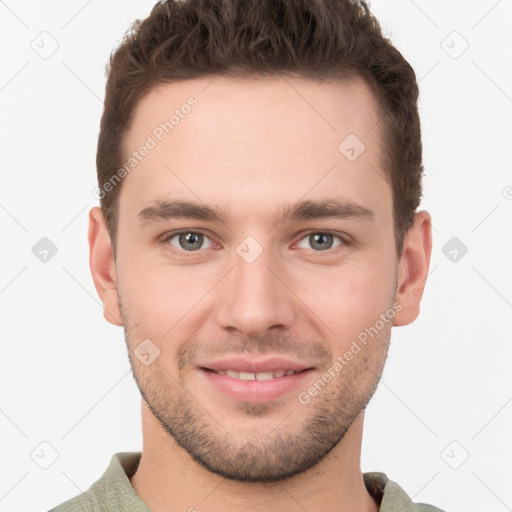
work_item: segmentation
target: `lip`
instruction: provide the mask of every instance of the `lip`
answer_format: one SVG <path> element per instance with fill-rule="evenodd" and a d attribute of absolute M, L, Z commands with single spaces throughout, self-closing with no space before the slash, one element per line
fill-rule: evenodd
<path fill-rule="evenodd" d="M 207 381 L 210 387 L 237 401 L 256 403 L 270 402 L 286 395 L 297 389 L 304 380 L 309 377 L 314 370 L 314 367 L 284 358 L 272 358 L 264 360 L 251 360 L 239 358 L 228 358 L 200 365 L 200 373 Z M 224 374 L 219 374 L 214 372 L 228 370 L 253 373 L 268 372 L 274 372 L 280 370 L 293 370 L 297 372 L 291 375 L 287 375 L 269 380 L 243 380 L 234 378 Z"/>

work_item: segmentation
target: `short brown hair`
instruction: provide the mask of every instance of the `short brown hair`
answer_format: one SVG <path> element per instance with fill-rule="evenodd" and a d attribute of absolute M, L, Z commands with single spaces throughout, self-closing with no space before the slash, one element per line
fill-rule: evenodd
<path fill-rule="evenodd" d="M 401 54 L 382 33 L 379 23 L 364 1 L 350 0 L 169 0 L 156 3 L 147 19 L 135 21 L 111 56 L 107 70 L 106 92 L 97 150 L 97 170 L 101 204 L 114 249 L 117 231 L 118 201 L 121 185 L 103 188 L 125 161 L 123 141 L 132 121 L 136 105 L 141 98 L 157 85 L 213 75 L 236 77 L 286 74 L 317 80 L 363 78 L 371 85 L 378 101 L 381 130 L 385 151 L 385 172 L 392 188 L 394 225 L 397 253 L 401 256 L 404 236 L 411 226 L 422 195 L 422 151 L 420 122 L 417 105 L 419 91 L 414 71 Z"/>

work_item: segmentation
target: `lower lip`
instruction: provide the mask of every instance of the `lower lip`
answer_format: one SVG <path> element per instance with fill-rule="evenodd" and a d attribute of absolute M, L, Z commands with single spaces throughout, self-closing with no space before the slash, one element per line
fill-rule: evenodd
<path fill-rule="evenodd" d="M 301 372 L 265 381 L 251 380 L 246 381 L 219 374 L 209 370 L 201 369 L 201 371 L 209 381 L 215 388 L 237 400 L 258 403 L 266 402 L 274 400 L 296 389 L 304 379 L 311 375 L 312 369 L 305 370 Z"/>

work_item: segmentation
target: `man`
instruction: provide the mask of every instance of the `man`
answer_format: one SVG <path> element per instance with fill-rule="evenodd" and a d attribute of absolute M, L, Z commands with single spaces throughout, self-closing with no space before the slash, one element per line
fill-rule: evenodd
<path fill-rule="evenodd" d="M 89 235 L 91 272 L 108 321 L 124 328 L 131 367 L 142 396 L 143 452 L 115 454 L 107 471 L 87 492 L 53 509 L 57 511 L 335 511 L 433 511 L 436 507 L 412 503 L 406 492 L 382 473 L 361 473 L 360 458 L 364 410 L 375 390 L 385 363 L 392 328 L 416 320 L 428 270 L 431 250 L 431 220 L 427 211 L 416 212 L 421 196 L 422 154 L 416 77 L 411 67 L 385 37 L 364 3 L 345 0 L 186 0 L 157 3 L 147 20 L 137 22 L 111 58 L 97 155 L 100 207 L 91 209 Z"/>

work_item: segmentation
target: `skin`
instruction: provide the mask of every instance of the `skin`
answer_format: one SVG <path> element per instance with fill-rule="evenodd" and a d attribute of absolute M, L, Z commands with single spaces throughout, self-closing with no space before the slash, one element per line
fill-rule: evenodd
<path fill-rule="evenodd" d="M 404 251 L 399 259 L 395 246 L 391 188 L 384 175 L 376 99 L 364 80 L 339 83 L 277 77 L 244 81 L 212 77 L 158 86 L 139 102 L 125 145 L 132 151 L 140 147 L 155 128 L 192 95 L 199 103 L 125 178 L 120 192 L 117 249 L 115 259 L 101 209 L 93 208 L 90 213 L 90 261 L 93 278 L 109 322 L 124 327 L 133 372 L 142 395 L 143 450 L 140 465 L 130 482 L 141 498 L 155 512 L 172 510 L 227 511 L 377 511 L 378 507 L 364 486 L 360 463 L 364 410 L 377 385 L 387 356 L 391 327 L 408 324 L 417 318 L 431 254 L 431 219 L 427 211 L 418 212 L 404 242 Z M 236 400 L 209 385 L 197 364 L 229 354 L 260 358 L 276 354 L 306 363 L 314 368 L 294 391 L 264 403 Z M 303 199 L 317 200 L 335 196 L 373 211 L 372 217 L 278 221 L 283 208 Z M 189 219 L 143 220 L 138 213 L 156 202 L 173 199 L 191 200 L 226 210 L 231 217 L 224 222 Z M 297 399 L 299 391 L 307 391 L 351 345 L 360 333 L 396 304 L 400 305 L 394 316 L 307 405 Z M 364 142 L 366 149 L 355 161 L 349 161 L 337 147 L 351 132 Z M 263 252 L 250 264 L 235 251 L 247 236 L 254 237 Z M 148 338 L 161 352 L 147 367 L 135 355 L 136 347 Z M 165 240 L 164 235 L 183 229 L 205 235 L 195 252 L 178 236 Z M 328 230 L 338 234 L 317 245 L 311 235 Z"/>

